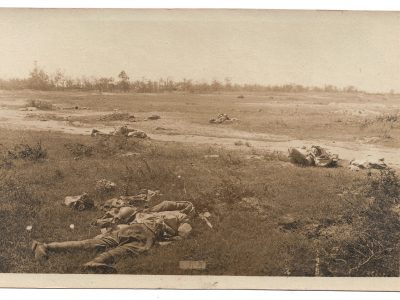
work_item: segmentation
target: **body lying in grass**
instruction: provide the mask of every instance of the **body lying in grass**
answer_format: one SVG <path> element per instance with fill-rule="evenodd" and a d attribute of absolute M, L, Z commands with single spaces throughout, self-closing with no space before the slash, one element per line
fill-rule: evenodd
<path fill-rule="evenodd" d="M 189 223 L 195 214 L 194 206 L 189 202 L 183 202 L 165 201 L 149 209 L 137 213 L 133 221 L 128 224 L 121 224 L 110 229 L 105 233 L 97 236 L 93 238 L 79 241 L 73 241 L 42 243 L 34 241 L 32 247 L 36 260 L 43 260 L 47 258 L 49 252 L 97 249 L 95 250 L 105 251 L 83 266 L 89 270 L 108 272 L 116 271 L 112 265 L 120 258 L 127 255 L 138 255 L 150 249 L 156 241 L 166 239 L 175 239 L 186 238 L 190 233 L 192 228 Z"/>
<path fill-rule="evenodd" d="M 319 146 L 313 146 L 309 149 L 301 148 L 303 149 L 291 148 L 289 150 L 289 158 L 292 163 L 304 166 L 330 167 L 336 166 L 338 161 L 338 155 L 332 154 L 325 149 Z"/>

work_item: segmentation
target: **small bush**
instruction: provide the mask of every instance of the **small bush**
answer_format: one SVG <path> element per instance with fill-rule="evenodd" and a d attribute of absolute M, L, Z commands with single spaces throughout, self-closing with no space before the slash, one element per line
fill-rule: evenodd
<path fill-rule="evenodd" d="M 41 142 L 37 142 L 36 144 L 32 146 L 28 144 L 21 144 L 15 147 L 14 146 L 14 150 L 9 150 L 8 153 L 8 157 L 12 159 L 21 159 L 25 160 L 38 161 L 46 159 L 48 157 L 47 150 L 43 148 Z"/>
<path fill-rule="evenodd" d="M 135 119 L 134 115 L 128 113 L 120 112 L 112 112 L 114 113 L 104 115 L 100 117 L 100 121 L 134 121 Z"/>
<path fill-rule="evenodd" d="M 365 196 L 370 200 L 365 207 L 352 207 L 345 219 L 351 224 L 352 230 L 351 235 L 351 240 L 341 241 L 339 236 L 336 243 L 332 243 L 326 255 L 328 268 L 333 276 L 399 276 L 399 265 L 400 223 L 399 214 L 393 210 L 394 206 L 399 204 L 400 200 L 400 179 L 392 169 L 381 170 L 379 175 L 373 177 L 369 180 L 369 184 L 365 189 Z"/>
<path fill-rule="evenodd" d="M 68 143 L 64 145 L 66 149 L 68 149 L 74 157 L 81 157 L 85 156 L 87 157 L 92 155 L 93 153 L 94 148 L 92 146 L 88 146 L 83 144 L 77 143 Z"/>

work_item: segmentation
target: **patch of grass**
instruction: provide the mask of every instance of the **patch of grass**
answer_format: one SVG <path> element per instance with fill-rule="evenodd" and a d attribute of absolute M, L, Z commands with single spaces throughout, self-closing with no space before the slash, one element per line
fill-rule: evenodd
<path fill-rule="evenodd" d="M 330 276 L 398 276 L 400 263 L 399 258 L 400 252 L 399 248 L 400 240 L 400 222 L 399 213 L 392 209 L 400 203 L 400 179 L 392 169 L 386 169 L 379 172 L 371 177 L 368 184 L 363 189 L 363 196 L 369 200 L 362 205 L 354 205 L 354 201 L 348 201 L 353 208 L 346 211 L 344 218 L 346 223 L 350 224 L 350 233 L 347 239 L 335 240 L 336 236 L 328 243 L 325 249 L 325 257 Z"/>
<path fill-rule="evenodd" d="M 88 157 L 93 155 L 94 148 L 95 147 L 86 145 L 79 143 L 68 143 L 64 145 L 66 149 L 68 149 L 74 157 Z"/>
<path fill-rule="evenodd" d="M 104 115 L 100 117 L 100 121 L 134 121 L 135 119 L 134 115 L 124 112 L 112 112 L 114 113 Z"/>
<path fill-rule="evenodd" d="M 128 257 L 116 264 L 120 273 L 139 274 L 205 274 L 238 275 L 296 275 L 313 276 L 315 268 L 315 238 L 300 232 L 279 229 L 279 218 L 292 213 L 300 224 L 321 223 L 325 220 L 339 218 L 355 209 L 337 195 L 345 190 L 352 190 L 354 183 L 365 184 L 365 178 L 346 169 L 297 168 L 280 160 L 278 154 L 264 153 L 265 159 L 256 162 L 244 159 L 243 152 L 212 147 L 200 146 L 193 147 L 177 143 L 165 143 L 149 140 L 129 142 L 122 149 L 116 144 L 110 144 L 114 154 L 134 149 L 140 155 L 130 156 L 110 155 L 92 137 L 40 132 L 21 133 L 18 138 L 14 131 L 1 131 L 0 136 L 5 147 L 10 147 L 22 138 L 27 145 L 39 140 L 45 141 L 48 158 L 46 164 L 38 164 L 30 160 L 15 160 L 15 166 L 10 169 L 0 168 L 0 206 L 2 238 L 0 242 L 2 272 L 54 273 L 82 273 L 81 265 L 93 258 L 94 252 L 62 253 L 51 255 L 49 261 L 42 265 L 32 260 L 30 249 L 32 239 L 43 241 L 78 240 L 92 237 L 100 233 L 99 229 L 90 225 L 92 220 L 102 216 L 103 212 L 95 208 L 78 212 L 63 205 L 64 196 L 88 193 L 98 206 L 109 196 L 96 193 L 96 179 L 106 178 L 118 186 L 112 196 L 134 194 L 141 189 L 160 190 L 163 195 L 158 199 L 154 198 L 148 205 L 153 205 L 163 200 L 192 201 L 198 212 L 206 210 L 211 213 L 212 230 L 199 218 L 193 219 L 194 234 L 187 240 L 175 242 L 167 247 L 155 246 L 149 253 L 134 257 Z M 93 154 L 85 159 L 75 161 L 64 144 L 79 143 L 93 148 Z M 178 268 L 179 260 L 204 259 L 207 263 L 207 271 L 183 271 Z M 261 211 L 242 204 L 242 197 L 253 197 L 259 200 Z M 210 153 L 220 155 L 212 159 L 204 159 L 204 155 Z M 329 240 L 334 247 L 340 244 L 333 236 Z M 75 230 L 70 229 L 69 224 L 75 224 Z M 32 230 L 26 231 L 27 225 L 32 225 Z"/>
<path fill-rule="evenodd" d="M 44 160 L 48 157 L 47 150 L 43 147 L 41 142 L 40 141 L 33 145 L 27 144 L 22 144 L 15 146 L 13 150 L 8 150 L 8 157 L 12 159 L 19 159 L 35 161 L 35 162 Z"/>

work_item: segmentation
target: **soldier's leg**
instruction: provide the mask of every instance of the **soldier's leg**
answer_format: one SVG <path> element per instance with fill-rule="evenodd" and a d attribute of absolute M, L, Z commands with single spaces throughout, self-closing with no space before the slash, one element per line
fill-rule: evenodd
<path fill-rule="evenodd" d="M 111 237 L 102 237 L 104 238 L 85 239 L 87 240 L 75 241 L 54 242 L 48 243 L 42 243 L 34 241 L 32 245 L 32 249 L 35 255 L 36 260 L 42 260 L 47 258 L 49 252 L 55 252 L 68 251 L 92 249 L 100 250 L 104 250 L 108 247 L 114 247 L 118 245 L 117 241 Z"/>
<path fill-rule="evenodd" d="M 155 235 L 145 224 L 134 224 L 116 232 L 112 238 L 119 244 L 112 249 L 111 249 L 99 255 L 94 259 L 83 266 L 88 270 L 99 271 L 114 272 L 115 270 L 112 265 L 120 258 L 123 256 L 132 255 L 137 255 L 150 249 L 154 243 L 155 239 Z"/>
<path fill-rule="evenodd" d="M 295 148 L 290 148 L 289 151 L 289 158 L 292 163 L 304 166 L 312 166 L 314 163 L 313 158 L 309 155 L 302 153 L 297 149 Z"/>
<path fill-rule="evenodd" d="M 140 251 L 135 251 L 135 247 L 126 243 L 125 245 L 118 246 L 114 248 L 100 254 L 92 260 L 85 264 L 84 263 L 84 268 L 90 271 L 106 273 L 115 273 L 116 271 L 113 265 L 117 262 L 120 257 L 131 255 L 138 255 Z"/>
<path fill-rule="evenodd" d="M 133 242 L 123 243 L 124 238 L 120 238 L 120 242 L 122 242 L 122 244 L 99 255 L 94 259 L 84 265 L 87 269 L 92 270 L 100 270 L 110 272 L 110 271 L 115 272 L 115 270 L 112 264 L 116 263 L 119 258 L 130 255 L 136 256 L 148 250 L 152 247 L 154 243 L 155 237 L 154 233 L 150 231 L 147 227 L 141 224 L 136 224 L 144 230 L 141 232 L 137 232 L 136 237 L 132 236 Z"/>

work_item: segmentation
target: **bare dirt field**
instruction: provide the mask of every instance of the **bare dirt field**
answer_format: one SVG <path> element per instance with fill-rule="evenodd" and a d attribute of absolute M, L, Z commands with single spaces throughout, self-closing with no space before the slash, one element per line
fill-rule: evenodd
<path fill-rule="evenodd" d="M 135 116 L 137 122 L 131 123 L 132 127 L 143 130 L 156 140 L 219 145 L 234 147 L 235 141 L 241 140 L 250 144 L 253 148 L 285 152 L 288 147 L 297 147 L 313 145 L 321 145 L 338 154 L 343 160 L 376 158 L 384 158 L 390 164 L 396 167 L 400 166 L 398 151 L 400 144 L 400 97 L 396 95 L 330 93 L 314 93 L 294 94 L 274 93 L 270 95 L 250 94 L 241 99 L 234 94 L 195 95 L 191 94 L 131 94 L 51 92 L 1 92 L 0 97 L 0 126 L 4 128 L 56 131 L 74 134 L 89 134 L 93 128 L 105 131 L 112 131 L 116 126 L 127 123 L 123 120 L 105 121 L 100 117 L 116 112 L 128 112 Z M 24 111 L 19 110 L 33 100 L 51 103 L 55 108 L 50 110 Z M 208 120 L 221 112 L 225 113 L 239 120 L 233 123 L 210 126 Z M 154 121 L 146 119 L 153 114 L 161 115 L 161 119 Z"/>
<path fill-rule="evenodd" d="M 83 253 L 66 253 L 52 256 L 44 265 L 33 260 L 30 248 L 31 240 L 78 240 L 98 234 L 100 229 L 90 224 L 103 213 L 96 208 L 78 212 L 62 205 L 64 197 L 88 192 L 97 205 L 115 195 L 129 195 L 143 188 L 161 191 L 163 200 L 190 200 L 198 211 L 209 210 L 212 229 L 199 219 L 195 219 L 193 235 L 188 239 L 165 246 L 158 246 L 142 256 L 124 259 L 117 264 L 119 273 L 156 274 L 176 274 L 346 276 L 398 276 L 398 256 L 391 244 L 398 229 L 371 199 L 381 199 L 400 190 L 392 173 L 351 172 L 347 167 L 349 160 L 384 158 L 386 163 L 395 169 L 400 168 L 400 96 L 344 93 L 270 94 L 244 94 L 244 99 L 235 94 L 216 94 L 204 95 L 175 93 L 157 94 L 71 92 L 1 91 L 0 96 L 0 134 L 2 158 L 0 162 L 0 211 L 1 215 L 0 272 L 63 273 L 79 273 L 81 265 L 90 259 L 90 255 Z M 287 147 L 322 145 L 342 159 L 337 168 L 305 168 L 292 165 L 287 158 Z M 148 133 L 149 139 L 90 137 L 92 129 L 109 132 L 124 124 Z M 207 268 L 202 271 L 188 271 L 177 268 L 180 260 L 206 260 Z M 95 192 L 95 181 L 102 178 L 115 182 L 118 188 L 112 195 Z M 210 124 L 209 119 L 223 112 L 239 120 L 223 124 Z M 30 146 L 29 156 L 12 155 L 19 144 Z M 365 220 L 379 220 L 379 226 L 367 227 Z M 158 120 L 148 120 L 151 115 L 160 115 Z M 387 240 L 369 239 L 372 234 Z M 389 255 L 397 260 L 389 262 Z"/>

